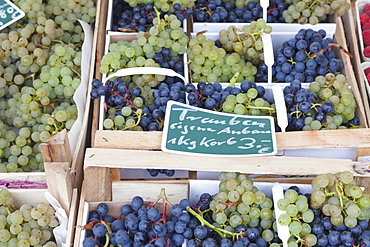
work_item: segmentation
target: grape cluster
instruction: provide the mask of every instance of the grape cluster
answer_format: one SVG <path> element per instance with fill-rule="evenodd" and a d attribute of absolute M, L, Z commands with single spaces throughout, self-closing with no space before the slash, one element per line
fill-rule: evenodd
<path fill-rule="evenodd" d="M 136 3 L 132 6 L 129 5 L 128 1 L 122 0 L 118 0 L 113 3 L 114 8 L 112 10 L 112 25 L 111 30 L 114 31 L 129 32 L 136 31 L 136 32 L 149 30 L 153 25 L 153 19 L 157 18 L 157 15 L 159 12 L 162 19 L 165 14 L 174 14 L 182 22 L 187 18 L 193 14 L 193 8 L 187 8 L 185 4 L 180 4 L 179 2 L 169 5 L 169 11 L 166 7 L 159 9 L 157 13 L 154 8 L 160 2 L 156 1 L 154 2 Z M 167 11 L 162 10 L 166 9 Z"/>
<path fill-rule="evenodd" d="M 104 125 L 105 129 L 136 130 L 162 130 L 164 117 L 166 110 L 166 105 L 169 100 L 174 100 L 180 102 L 185 103 L 185 95 L 183 82 L 179 81 L 180 79 L 168 76 L 147 74 L 141 74 L 139 75 L 127 76 L 123 78 L 116 78 L 112 81 L 108 81 L 105 85 L 99 80 L 93 80 L 93 88 L 90 94 L 94 100 L 104 95 L 106 100 L 105 103 L 107 107 L 107 117 L 104 121 Z M 147 32 L 138 32 L 135 40 L 129 41 L 121 40 L 116 43 L 111 43 L 109 47 L 109 52 L 102 57 L 100 71 L 103 73 L 110 73 L 122 68 L 147 67 L 158 67 L 171 69 L 182 75 L 184 74 L 184 67 L 183 56 L 189 39 L 181 27 L 181 23 L 175 15 L 165 15 L 163 19 L 154 19 L 154 25 Z"/>
<path fill-rule="evenodd" d="M 349 171 L 345 171 L 335 174 L 326 174 L 318 175 L 311 183 L 312 187 L 315 191 L 311 194 L 310 206 L 313 208 L 321 208 L 324 215 L 330 217 L 330 222 L 334 225 L 338 226 L 344 223 L 346 227 L 352 228 L 356 226 L 358 220 L 364 220 L 368 221 L 370 218 L 370 199 L 369 195 L 356 185 L 353 174 Z"/>
<path fill-rule="evenodd" d="M 183 199 L 175 204 L 171 204 L 166 197 L 163 189 L 157 200 L 146 203 L 141 196 L 135 196 L 130 203 L 121 206 L 119 217 L 109 214 L 109 206 L 105 203 L 100 203 L 95 210 L 90 212 L 88 222 L 84 227 L 87 231 L 83 243 L 83 247 L 92 247 L 107 243 L 112 245 L 153 247 L 180 246 L 186 242 L 187 247 L 212 247 L 223 246 L 228 247 L 249 246 L 267 246 L 278 247 L 281 242 L 273 228 L 273 221 L 272 201 L 256 189 L 247 175 L 232 173 L 221 173 L 220 177 L 231 180 L 235 177 L 251 189 L 256 196 L 254 199 L 261 203 L 263 209 L 259 211 L 253 209 L 255 203 L 249 204 L 240 203 L 239 210 L 246 211 L 249 207 L 251 218 L 247 214 L 243 216 L 243 222 L 234 227 L 230 226 L 226 227 L 215 222 L 220 219 L 214 215 L 223 211 L 232 217 L 236 224 L 240 221 L 235 218 L 240 215 L 236 210 L 237 206 L 235 202 L 228 207 L 224 205 L 216 198 L 206 192 L 201 194 L 197 202 L 192 205 L 189 200 Z M 212 209 L 218 205 L 224 208 L 218 212 L 213 212 Z M 167 205 L 171 205 L 170 214 L 163 214 L 167 209 Z M 156 204 L 162 200 L 161 206 Z M 257 213 L 262 216 L 256 218 Z"/>
<path fill-rule="evenodd" d="M 88 223 L 84 228 L 89 230 L 83 242 L 83 247 L 94 247 L 97 245 L 108 243 L 112 245 L 131 246 L 144 246 L 151 247 L 180 246 L 188 239 L 192 238 L 200 226 L 199 221 L 185 210 L 191 206 L 189 200 L 183 199 L 177 204 L 170 204 L 162 190 L 161 194 L 157 201 L 150 203 L 144 203 L 143 197 L 135 196 L 130 203 L 121 206 L 119 216 L 113 216 L 109 214 L 109 206 L 105 203 L 100 203 L 94 211 L 90 212 Z M 169 211 L 173 212 L 170 215 L 162 214 L 166 209 L 168 205 L 172 205 Z M 160 199 L 163 199 L 163 204 L 159 206 Z"/>
<path fill-rule="evenodd" d="M 241 233 L 238 240 L 244 244 L 244 247 L 246 243 L 254 243 L 258 246 L 266 246 L 271 242 L 277 246 L 279 242 L 276 242 L 274 230 L 273 226 L 275 221 L 273 210 L 273 203 L 271 199 L 267 197 L 264 192 L 260 191 L 254 186 L 252 181 L 247 174 L 239 174 L 231 172 L 221 172 L 219 176 L 220 181 L 219 192 L 213 196 L 209 206 L 212 212 L 213 225 L 233 233 Z"/>
<path fill-rule="evenodd" d="M 285 1 L 281 0 L 271 0 L 269 6 L 267 10 L 267 22 L 270 23 L 285 23 L 285 20 L 282 15 L 284 11 L 288 8 L 288 4 Z"/>
<path fill-rule="evenodd" d="M 4 29 L 0 33 L 0 156 L 1 160 L 0 167 L 0 172 L 44 171 L 42 156 L 39 149 L 40 143 L 48 139 L 62 129 L 71 129 L 77 117 L 77 107 L 72 97 L 82 81 L 80 73 L 82 54 L 82 43 L 84 39 L 84 33 L 78 19 L 91 23 L 95 18 L 96 10 L 94 1 L 90 0 L 75 1 L 35 0 L 21 0 L 14 3 L 27 15 L 25 17 Z"/>
<path fill-rule="evenodd" d="M 159 175 L 160 174 L 164 174 L 169 177 L 170 177 L 174 176 L 175 172 L 175 170 L 169 169 L 147 169 L 148 172 L 150 176 L 155 177 Z"/>
<path fill-rule="evenodd" d="M 273 67 L 273 80 L 277 82 L 285 82 L 290 83 L 297 79 L 301 82 L 312 82 L 317 75 L 325 75 L 328 73 L 337 73 L 343 68 L 343 62 L 337 58 L 333 50 L 334 47 L 338 47 L 342 49 L 339 45 L 333 43 L 332 39 L 326 36 L 326 31 L 322 29 L 316 31 L 312 29 L 300 29 L 294 38 L 285 41 L 282 45 L 282 47 L 277 50 Z"/>
<path fill-rule="evenodd" d="M 294 81 L 288 86 L 284 88 L 284 98 L 288 113 L 288 126 L 287 130 L 291 130 L 295 131 L 300 130 L 311 130 L 334 129 L 338 129 L 349 128 L 359 126 L 359 119 L 355 115 L 356 102 L 352 91 L 351 91 L 346 83 L 346 77 L 342 74 L 336 74 L 329 73 L 324 76 L 317 76 L 314 81 L 310 83 L 308 88 L 303 88 L 301 83 L 298 81 Z"/>
<path fill-rule="evenodd" d="M 172 15 L 166 15 L 161 19 L 157 18 L 153 19 L 153 25 L 147 32 L 138 32 L 135 39 L 130 42 L 125 40 L 120 40 L 116 43 L 111 43 L 109 46 L 109 52 L 105 54 L 102 58 L 99 70 L 101 73 L 106 74 L 117 71 L 117 70 L 122 68 L 145 67 L 153 67 L 170 68 L 181 74 L 184 68 L 183 57 L 189 39 L 181 26 L 181 22 L 175 15 L 171 14 Z M 155 86 L 152 81 L 150 86 Z M 157 80 L 156 85 L 159 84 Z"/>
<path fill-rule="evenodd" d="M 258 1 L 240 1 L 209 0 L 198 0 L 195 7 L 194 14 L 194 18 L 195 22 L 202 22 L 223 23 L 221 22 L 230 23 L 248 23 L 254 21 L 263 17 L 263 9 Z"/>
<path fill-rule="evenodd" d="M 144 75 L 142 76 L 136 76 L 120 78 L 116 78 L 112 81 L 108 81 L 104 86 L 100 80 L 95 79 L 93 82 L 93 88 L 90 94 L 96 99 L 103 95 L 106 97 L 105 104 L 108 108 L 106 117 L 103 123 L 104 128 L 108 130 L 129 130 L 140 131 L 144 130 L 155 131 L 162 130 L 165 116 L 167 101 L 174 100 L 178 102 L 185 103 L 185 95 L 183 82 L 176 78 L 156 75 Z M 154 79 L 162 80 L 165 78 L 159 85 L 151 86 L 150 84 Z M 142 81 L 143 77 L 149 80 Z M 137 80 L 141 80 L 140 84 Z"/>
<path fill-rule="evenodd" d="M 273 30 L 267 25 L 263 18 L 243 26 L 241 30 L 232 25 L 228 29 L 224 29 L 219 32 L 219 38 L 215 40 L 207 39 L 206 34 L 198 33 L 195 38 L 190 39 L 187 50 L 187 54 L 189 59 L 192 81 L 195 82 L 205 81 L 213 83 L 218 82 L 224 83 L 229 82 L 232 77 L 237 74 L 236 82 L 241 82 L 245 80 L 252 81 L 267 81 L 267 66 L 262 62 L 264 61 L 262 35 L 264 33 L 269 33 Z"/>
<path fill-rule="evenodd" d="M 300 24 L 308 24 L 315 25 L 321 22 L 326 21 L 329 15 L 335 15 L 341 16 L 347 12 L 350 8 L 350 3 L 345 0 L 326 0 L 319 3 L 315 1 L 311 0 L 306 1 L 294 0 L 289 0 L 285 2 L 289 5 L 287 8 L 282 14 L 282 16 L 287 23 L 297 22 Z"/>
<path fill-rule="evenodd" d="M 2 189 L 0 192 L 0 200 L 1 204 L 0 209 L 0 222 L 1 226 L 0 235 L 0 243 L 5 246 L 30 246 L 53 247 L 57 247 L 52 230 L 60 224 L 55 216 L 55 209 L 45 202 L 40 202 L 33 206 L 29 204 L 23 204 L 18 208 L 14 206 L 14 200 L 7 189 Z"/>
<path fill-rule="evenodd" d="M 278 217 L 278 223 L 285 226 L 289 226 L 289 231 L 292 236 L 290 240 L 288 240 L 288 244 L 294 246 L 297 241 L 294 237 L 307 244 L 307 246 L 314 246 L 316 243 L 316 236 L 311 233 L 311 227 L 310 223 L 314 220 L 315 215 L 313 210 L 309 207 L 309 203 L 308 198 L 304 195 L 298 193 L 299 191 L 296 186 L 290 188 L 284 192 L 284 198 L 279 199 L 277 205 L 280 210 L 285 212 Z"/>
<path fill-rule="evenodd" d="M 285 225 L 289 226 L 291 236 L 288 242 L 288 246 L 299 246 L 300 243 L 306 246 L 367 246 L 370 242 L 370 231 L 368 230 L 368 222 L 370 218 L 370 198 L 368 193 L 357 186 L 352 173 L 348 170 L 334 174 L 329 173 L 317 175 L 310 184 L 315 191 L 302 195 L 296 185 L 285 191 L 284 197 L 278 201 L 278 207 L 285 212 L 278 219 L 279 224 Z"/>
<path fill-rule="evenodd" d="M 126 1 L 132 7 L 139 6 L 137 5 L 151 3 L 155 7 L 163 12 L 175 13 L 176 10 L 180 10 L 191 9 L 195 6 L 195 0 L 165 0 L 161 1 L 151 0 L 123 0 Z"/>
<path fill-rule="evenodd" d="M 195 85 L 190 83 L 185 86 L 185 90 L 187 93 L 187 100 L 190 105 L 200 107 L 206 109 L 232 113 L 241 115 L 264 116 L 275 116 L 276 111 L 275 109 L 275 105 L 268 100 L 265 96 L 266 89 L 261 85 L 256 85 L 256 83 L 248 81 L 244 81 L 240 84 L 240 88 L 229 86 L 223 89 L 221 83 L 206 83 L 202 81 Z"/>

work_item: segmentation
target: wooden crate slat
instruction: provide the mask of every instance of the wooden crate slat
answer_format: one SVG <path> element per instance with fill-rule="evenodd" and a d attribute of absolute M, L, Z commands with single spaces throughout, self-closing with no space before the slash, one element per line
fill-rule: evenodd
<path fill-rule="evenodd" d="M 311 175 L 325 173 L 334 173 L 347 170 L 357 173 L 354 169 L 356 165 L 366 167 L 361 170 L 364 174 L 357 174 L 366 176 L 367 163 L 356 163 L 349 159 L 333 159 L 319 158 L 297 157 L 273 156 L 234 157 L 210 157 L 174 154 L 157 151 L 135 150 L 109 149 L 88 148 L 86 151 L 85 162 L 85 179 L 99 181 L 94 177 L 99 176 L 99 172 L 94 176 L 89 173 L 91 168 L 96 170 L 97 167 L 108 168 L 137 168 L 135 169 L 160 168 L 199 171 L 233 171 L 257 174 L 303 175 Z"/>
<path fill-rule="evenodd" d="M 73 246 L 73 243 L 75 235 L 75 228 L 77 217 L 79 210 L 78 206 L 79 202 L 79 196 L 80 196 L 77 188 L 74 188 L 72 194 L 73 194 L 71 204 L 70 210 L 68 218 L 68 224 L 67 228 L 71 234 L 68 235 L 66 239 L 66 246 Z"/>
<path fill-rule="evenodd" d="M 109 168 L 95 167 L 91 166 L 84 169 L 84 180 L 85 190 L 84 199 L 87 201 L 112 201 L 112 184 L 111 173 Z"/>
<path fill-rule="evenodd" d="M 120 181 L 112 183 L 112 201 L 119 202 L 129 201 L 135 196 L 139 196 L 143 197 L 144 201 L 149 201 L 153 202 L 159 195 L 162 188 L 164 188 L 166 192 L 166 196 L 170 201 L 174 202 L 178 202 L 182 199 L 188 197 L 188 181 L 178 181 L 170 180 L 172 181 L 160 180 L 156 180 L 154 181 Z M 145 186 L 142 185 L 145 184 Z"/>
<path fill-rule="evenodd" d="M 363 98 L 360 92 L 358 83 L 356 79 L 352 64 L 351 63 L 351 59 L 349 55 L 342 51 L 338 50 L 337 54 L 337 58 L 341 60 L 344 66 L 342 70 L 345 75 L 347 79 L 347 84 L 350 86 L 356 101 L 356 111 L 355 115 L 359 118 L 361 126 L 368 127 L 368 123 L 366 117 L 366 111 L 364 105 Z M 344 31 L 344 26 L 341 17 L 336 17 L 335 24 L 336 22 L 336 30 L 334 39 L 335 43 L 341 45 L 344 49 L 348 50 L 348 46 L 346 38 Z"/>
<path fill-rule="evenodd" d="M 70 162 L 45 162 L 44 164 L 47 183 L 48 185 L 48 190 L 53 196 L 60 204 L 67 214 L 69 214 L 70 207 L 72 202 L 73 190 L 72 185 L 72 181 L 70 169 Z"/>
<path fill-rule="evenodd" d="M 344 28 L 345 36 L 347 40 L 348 44 L 349 51 L 353 56 L 351 59 L 351 64 L 355 75 L 357 79 L 356 81 L 363 100 L 366 115 L 366 119 L 368 126 L 370 123 L 370 106 L 369 101 L 368 94 L 365 83 L 365 79 L 362 72 L 361 62 L 362 58 L 359 42 L 363 42 L 359 38 L 357 28 L 359 28 L 357 25 L 356 14 L 357 16 L 356 5 L 356 1 L 350 1 L 351 5 L 351 9 L 345 13 L 342 17 Z"/>
<path fill-rule="evenodd" d="M 370 147 L 370 129 L 364 128 L 360 128 L 358 129 L 345 129 L 333 130 L 311 131 L 300 131 L 280 133 L 280 132 L 276 133 L 276 138 L 278 150 L 291 150 L 311 148 L 334 148 L 366 146 Z M 98 130 L 95 134 L 94 148 L 125 149 L 160 150 L 162 136 L 162 132 L 158 131 L 149 132 L 141 131 L 118 131 Z"/>
<path fill-rule="evenodd" d="M 71 151 L 68 137 L 68 133 L 66 129 L 63 129 L 63 130 L 59 132 L 50 138 L 46 141 L 40 144 L 40 150 L 42 154 L 43 160 L 45 162 L 72 162 L 73 155 L 72 155 Z"/>

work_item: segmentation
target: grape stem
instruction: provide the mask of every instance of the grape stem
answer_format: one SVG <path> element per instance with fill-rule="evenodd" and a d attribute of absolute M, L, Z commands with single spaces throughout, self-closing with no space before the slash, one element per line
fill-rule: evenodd
<path fill-rule="evenodd" d="M 206 14 L 212 15 L 213 12 L 209 9 L 206 7 L 201 8 L 199 9 L 208 13 Z"/>
<path fill-rule="evenodd" d="M 167 204 L 171 206 L 172 208 L 172 205 L 169 200 L 168 200 L 165 192 L 165 188 L 161 188 L 161 190 L 160 194 L 155 201 L 150 204 L 150 207 L 153 208 L 161 199 L 163 203 L 162 212 L 162 220 L 164 225 L 165 225 L 167 220 L 166 217 L 166 208 Z"/>
<path fill-rule="evenodd" d="M 38 46 L 45 49 L 51 49 L 47 46 L 45 46 L 37 42 L 38 36 L 39 38 L 40 33 L 39 33 L 35 36 L 34 40 L 35 46 Z"/>
<path fill-rule="evenodd" d="M 219 237 L 225 238 L 229 235 L 235 238 L 242 236 L 246 233 L 244 232 L 234 233 L 224 229 L 216 227 L 204 219 L 201 215 L 196 212 L 190 207 L 188 205 L 187 210 L 187 211 L 193 215 L 200 221 L 201 225 L 205 225 L 210 228 L 216 232 L 221 236 Z"/>
<path fill-rule="evenodd" d="M 139 125 L 140 121 L 141 121 L 141 117 L 144 116 L 140 113 L 139 115 L 136 111 L 135 113 L 137 117 L 137 121 L 134 125 L 125 127 L 126 128 L 120 129 L 123 131 L 128 129 L 133 128 Z"/>
<path fill-rule="evenodd" d="M 106 239 L 106 243 L 105 241 L 104 247 L 108 247 L 109 245 L 110 239 L 109 238 L 109 234 L 108 231 L 105 235 Z"/>
<path fill-rule="evenodd" d="M 29 78 L 33 78 L 31 79 L 34 80 L 35 74 L 36 73 L 33 73 L 23 78 L 25 79 L 25 80 Z"/>
<path fill-rule="evenodd" d="M 239 76 L 240 72 L 236 72 L 232 78 L 230 80 L 229 86 L 234 88 L 235 86 L 236 81 L 238 76 Z"/>
<path fill-rule="evenodd" d="M 134 30 L 123 28 L 118 28 L 119 31 L 124 32 L 130 33 L 133 32 L 137 32 Z"/>
<path fill-rule="evenodd" d="M 324 3 L 322 1 L 318 0 L 314 0 L 310 6 L 307 8 L 310 9 L 318 2 L 321 4 Z"/>
<path fill-rule="evenodd" d="M 327 47 L 323 49 L 322 49 L 318 52 L 317 53 L 313 53 L 311 58 L 313 58 L 320 54 L 324 53 L 328 48 L 332 47 L 336 47 L 345 53 L 351 58 L 354 56 L 342 46 L 338 44 L 333 43 L 329 43 Z"/>
<path fill-rule="evenodd" d="M 276 8 L 276 3 L 274 3 L 274 7 L 270 9 L 267 10 L 267 15 L 271 14 L 273 10 L 278 10 L 277 6 Z"/>
<path fill-rule="evenodd" d="M 162 28 L 162 31 L 166 30 L 165 29 L 165 27 L 161 24 L 160 13 L 155 6 L 154 9 L 156 13 L 158 21 L 158 26 Z"/>
<path fill-rule="evenodd" d="M 79 78 L 81 78 L 81 74 L 77 71 L 74 69 L 70 67 L 69 68 L 76 74 L 77 74 Z"/>
<path fill-rule="evenodd" d="M 254 42 L 253 43 L 257 42 L 256 41 L 256 36 L 257 36 L 259 37 L 262 33 L 262 31 L 257 31 L 259 32 L 253 33 L 247 32 L 237 28 L 235 28 L 234 31 L 236 34 L 235 30 L 236 32 L 236 30 L 241 32 L 247 35 L 252 37 Z M 239 36 L 238 34 L 237 36 Z"/>
<path fill-rule="evenodd" d="M 305 244 L 307 241 L 303 239 L 298 235 L 300 234 L 294 234 L 293 237 L 294 235 L 297 239 L 297 241 L 295 241 L 301 243 L 301 246 L 303 243 L 306 247 L 306 244 Z"/>
<path fill-rule="evenodd" d="M 230 208 L 234 205 L 240 204 L 237 202 L 232 202 L 228 203 L 221 201 L 217 202 L 220 204 L 226 205 L 229 210 L 230 210 Z"/>

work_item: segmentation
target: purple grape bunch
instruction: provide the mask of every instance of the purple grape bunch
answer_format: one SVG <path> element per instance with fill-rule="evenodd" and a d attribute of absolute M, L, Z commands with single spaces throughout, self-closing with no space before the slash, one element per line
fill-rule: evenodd
<path fill-rule="evenodd" d="M 273 67 L 273 80 L 276 82 L 283 82 L 290 83 L 296 80 L 302 82 L 312 82 L 317 75 L 325 75 L 328 73 L 338 73 L 343 67 L 343 63 L 340 59 L 336 58 L 333 48 L 338 46 L 341 50 L 341 47 L 333 43 L 333 39 L 329 37 L 326 37 L 326 31 L 322 29 L 316 31 L 312 29 L 301 29 L 294 37 L 282 43 L 282 47 L 277 50 Z"/>
<path fill-rule="evenodd" d="M 196 23 L 197 22 L 201 22 L 224 23 L 249 23 L 257 20 L 263 17 L 263 10 L 259 2 L 249 1 L 245 4 L 241 5 L 236 5 L 233 1 L 211 0 L 197 0 L 193 16 Z"/>

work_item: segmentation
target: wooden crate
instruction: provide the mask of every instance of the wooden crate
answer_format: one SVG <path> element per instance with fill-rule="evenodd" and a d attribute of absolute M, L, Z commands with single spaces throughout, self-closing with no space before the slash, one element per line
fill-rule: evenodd
<path fill-rule="evenodd" d="M 154 202 L 158 197 L 162 189 L 164 189 L 167 197 L 170 202 L 178 202 L 182 199 L 188 197 L 188 182 L 183 180 L 176 181 L 166 180 L 160 181 L 110 181 L 110 185 L 111 191 L 106 190 L 103 192 L 114 196 L 107 201 L 102 198 L 90 197 L 89 191 L 95 188 L 90 188 L 88 184 L 84 183 L 83 184 L 77 219 L 74 236 L 74 247 L 81 246 L 85 235 L 85 231 L 83 228 L 86 224 L 87 216 L 88 212 L 95 209 L 100 202 L 104 202 L 108 204 L 110 209 L 109 213 L 113 215 L 120 215 L 119 208 L 123 205 L 130 202 L 133 197 L 139 195 L 147 202 Z"/>
<path fill-rule="evenodd" d="M 128 168 L 146 168 L 179 169 L 197 171 L 213 171 L 220 172 L 224 171 L 237 172 L 252 174 L 299 175 L 315 175 L 325 173 L 334 173 L 346 170 L 351 171 L 356 177 L 360 185 L 370 188 L 368 181 L 370 175 L 369 170 L 370 163 L 366 162 L 355 162 L 351 160 L 335 159 L 306 158 L 269 156 L 263 157 L 233 158 L 207 157 L 194 157 L 190 155 L 169 154 L 161 151 L 146 150 L 111 149 L 105 148 L 87 148 L 84 165 L 84 179 L 81 199 L 79 206 L 79 213 L 77 221 L 75 237 L 75 246 L 81 246 L 81 242 L 83 237 L 83 230 L 86 220 L 86 209 L 93 208 L 100 202 L 118 202 L 122 206 L 121 201 L 126 202 L 135 195 L 141 195 L 145 193 L 144 200 L 151 200 L 147 198 L 156 198 L 157 193 L 152 192 L 164 187 L 173 190 L 168 193 L 179 198 L 184 198 L 184 192 L 187 192 L 187 182 L 170 180 L 164 181 L 123 181 L 115 180 L 114 173 L 115 169 Z M 306 184 L 311 182 L 312 177 L 296 177 L 281 179 L 273 178 L 261 179 L 253 179 L 253 181 L 276 182 L 280 182 L 300 184 Z"/>
<path fill-rule="evenodd" d="M 281 133 L 276 133 L 277 137 L 278 150 L 292 150 L 304 148 L 360 147 L 358 151 L 364 153 L 358 156 L 363 156 L 366 149 L 369 145 L 365 139 L 370 134 L 370 130 L 367 129 L 369 124 L 369 115 L 367 114 L 368 106 L 364 100 L 363 89 L 359 88 L 358 80 L 355 75 L 354 68 L 351 63 L 351 59 L 345 52 L 337 52 L 344 64 L 343 73 L 347 75 L 348 82 L 353 92 L 357 103 L 356 116 L 359 117 L 361 125 L 366 128 L 359 130 L 355 129 L 337 130 L 323 130 L 319 132 L 313 131 L 304 132 L 300 131 Z M 100 100 L 95 100 L 93 104 L 92 122 L 91 129 L 91 146 L 97 148 L 139 149 L 148 150 L 156 150 L 160 149 L 161 132 L 147 132 L 115 131 L 99 130 L 99 116 Z M 104 54 L 106 31 L 106 19 L 108 8 L 108 0 L 101 4 L 99 27 L 97 33 L 98 38 L 97 43 L 97 48 L 95 78 L 103 78 L 99 71 L 100 60 Z M 344 48 L 353 46 L 346 36 L 343 26 L 342 18 L 338 17 L 332 17 L 337 25 L 335 36 L 336 43 L 341 44 Z M 348 25 L 345 20 L 345 25 Z"/>
<path fill-rule="evenodd" d="M 362 70 L 361 65 L 362 61 L 362 57 L 360 47 L 360 42 L 362 42 L 359 37 L 358 32 L 358 28 L 356 18 L 357 14 L 356 5 L 356 1 L 351 1 L 351 9 L 347 12 L 341 17 L 344 25 L 344 30 L 345 36 L 347 40 L 349 51 L 353 56 L 350 61 L 350 63 L 354 71 L 357 83 L 363 102 L 367 120 L 370 124 L 370 109 L 368 93 L 366 88 L 365 81 Z"/>

